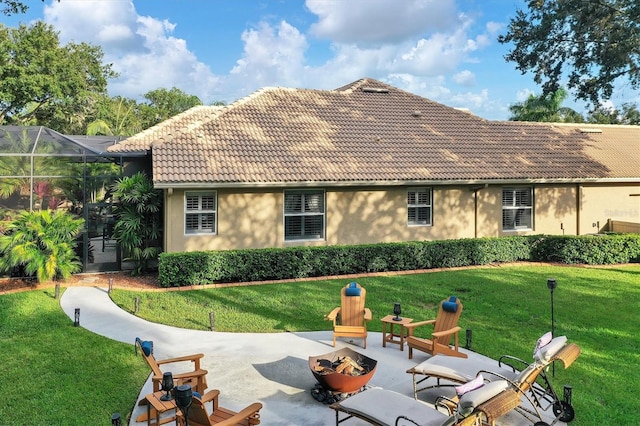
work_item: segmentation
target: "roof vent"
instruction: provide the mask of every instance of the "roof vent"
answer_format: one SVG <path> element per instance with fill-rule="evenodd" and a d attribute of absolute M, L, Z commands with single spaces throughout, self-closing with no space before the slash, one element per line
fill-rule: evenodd
<path fill-rule="evenodd" d="M 420 110 L 416 110 L 411 114 L 415 117 L 419 117 L 422 116 L 422 112 Z"/>
<path fill-rule="evenodd" d="M 578 130 L 582 133 L 602 133 L 602 129 L 596 128 L 581 128 Z"/>
<path fill-rule="evenodd" d="M 389 91 L 389 89 L 385 88 L 365 87 L 363 87 L 362 90 L 363 92 L 372 93 L 388 93 Z"/>

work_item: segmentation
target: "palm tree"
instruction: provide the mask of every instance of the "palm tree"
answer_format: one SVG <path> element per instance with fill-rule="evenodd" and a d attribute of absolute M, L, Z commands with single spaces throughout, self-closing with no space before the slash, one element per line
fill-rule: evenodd
<path fill-rule="evenodd" d="M 28 276 L 36 276 L 39 282 L 43 282 L 56 279 L 66 279 L 73 273 L 81 271 L 82 265 L 74 250 L 76 239 L 84 225 L 84 220 L 77 218 L 62 210 L 43 210 L 41 211 L 24 211 L 8 224 L 0 238 L 0 270 L 5 272 L 15 268 L 22 267 Z"/>
<path fill-rule="evenodd" d="M 536 96 L 532 94 L 524 102 L 520 102 L 510 106 L 509 109 L 512 115 L 508 120 L 515 121 L 552 122 L 558 122 L 579 123 L 584 122 L 584 118 L 576 111 L 570 108 L 561 106 L 568 96 L 566 89 L 561 88 L 556 91 L 545 95 Z"/>
<path fill-rule="evenodd" d="M 118 201 L 116 212 L 117 219 L 114 228 L 114 237 L 122 247 L 126 261 L 132 261 L 134 265 L 133 275 L 141 274 L 147 270 L 150 262 L 158 258 L 161 250 L 157 243 L 160 238 L 160 222 L 159 213 L 161 209 L 161 201 L 160 192 L 153 188 L 153 183 L 142 171 L 132 176 L 119 179 L 113 186 L 113 195 Z"/>

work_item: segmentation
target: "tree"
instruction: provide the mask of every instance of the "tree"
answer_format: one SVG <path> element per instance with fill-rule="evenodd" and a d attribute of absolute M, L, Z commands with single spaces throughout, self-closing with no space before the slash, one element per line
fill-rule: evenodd
<path fill-rule="evenodd" d="M 538 96 L 530 95 L 528 99 L 524 101 L 510 106 L 509 109 L 512 115 L 508 120 L 517 121 L 554 122 L 584 122 L 583 117 L 577 112 L 570 108 L 561 106 L 563 102 L 568 96 L 567 91 L 561 88 L 554 92 L 546 95 L 542 94 Z"/>
<path fill-rule="evenodd" d="M 27 11 L 28 7 L 25 2 L 21 1 L 11 0 L 0 0 L 0 5 L 2 5 L 2 9 L 0 9 L 0 13 L 7 15 L 17 14 L 21 13 L 25 13 Z"/>
<path fill-rule="evenodd" d="M 8 28 L 0 24 L 0 125 L 6 121 L 13 124 L 20 124 L 35 119 L 39 125 L 49 125 L 49 120 L 55 117 L 66 119 L 78 116 L 95 94 L 105 94 L 108 79 L 116 76 L 109 65 L 102 65 L 103 53 L 101 48 L 84 43 L 71 43 L 60 47 L 58 34 L 51 26 L 38 21 L 30 26 L 21 25 L 17 28 Z M 64 132 L 59 126 L 49 126 Z"/>
<path fill-rule="evenodd" d="M 144 128 L 147 128 L 198 105 L 202 105 L 201 99 L 194 95 L 190 95 L 175 87 L 169 89 L 161 88 L 147 92 L 144 97 L 149 102 L 140 106 L 140 111 Z"/>
<path fill-rule="evenodd" d="M 157 259 L 161 251 L 158 242 L 160 238 L 160 219 L 159 214 L 161 207 L 161 199 L 160 192 L 153 188 L 153 183 L 144 173 L 140 172 L 132 176 L 121 178 L 114 184 L 113 191 L 114 196 L 119 202 L 116 209 L 116 215 L 117 219 L 114 228 L 114 236 L 122 248 L 125 256 L 125 261 L 130 261 L 134 263 L 133 275 L 141 274 L 148 270 L 150 262 Z"/>
<path fill-rule="evenodd" d="M 97 118 L 86 126 L 86 135 L 130 136 L 144 130 L 141 122 L 141 118 L 138 112 L 139 106 L 135 100 L 118 96 L 112 97 L 104 96 L 97 102 Z"/>
<path fill-rule="evenodd" d="M 10 15 L 15 14 L 24 13 L 28 10 L 28 6 L 25 1 L 13 0 L 0 0 L 0 5 L 2 5 L 0 11 L 1 14 Z M 43 3 L 46 0 L 42 0 Z"/>
<path fill-rule="evenodd" d="M 601 106 L 589 112 L 586 120 L 590 123 L 628 125 L 640 125 L 640 111 L 638 110 L 636 105 L 629 103 L 624 103 L 620 109 Z"/>
<path fill-rule="evenodd" d="M 62 210 L 44 210 L 40 211 L 24 211 L 8 224 L 4 235 L 0 235 L 0 271 L 8 271 L 14 268 L 22 268 L 30 276 L 36 276 L 40 283 L 54 279 L 66 279 L 73 273 L 80 271 L 82 266 L 74 250 L 76 239 L 84 224 L 84 220 L 77 218 Z"/>
<path fill-rule="evenodd" d="M 516 68 L 523 73 L 533 72 L 535 82 L 542 85 L 544 95 L 554 92 L 560 88 L 560 80 L 568 75 L 568 88 L 575 91 L 576 97 L 598 105 L 600 101 L 611 97 L 617 79 L 627 79 L 632 89 L 640 88 L 640 1 L 633 0 L 528 0 L 527 10 L 516 10 L 516 17 L 511 19 L 507 33 L 498 37 L 499 43 L 514 43 L 505 60 L 516 63 Z"/>

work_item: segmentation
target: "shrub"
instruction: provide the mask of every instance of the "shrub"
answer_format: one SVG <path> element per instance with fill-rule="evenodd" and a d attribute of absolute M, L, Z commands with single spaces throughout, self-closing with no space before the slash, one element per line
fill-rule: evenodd
<path fill-rule="evenodd" d="M 75 218 L 70 214 L 60 210 L 45 210 L 41 211 L 23 211 L 17 217 L 7 224 L 4 234 L 0 236 L 0 270 L 6 272 L 16 268 L 24 271 L 27 275 L 36 277 L 39 282 L 69 278 L 70 274 L 81 271 L 82 265 L 75 252 L 76 239 L 80 232 L 84 223 L 83 219 Z"/>
<path fill-rule="evenodd" d="M 595 264 L 640 262 L 640 234 L 572 237 L 568 236 L 546 236 L 542 235 L 432 241 L 419 241 L 348 246 L 302 247 L 194 252 L 161 254 L 159 261 L 159 280 L 162 287 L 206 284 L 220 282 L 233 282 L 292 279 L 297 278 L 372 272 L 395 271 L 467 266 L 520 261 L 542 261 Z"/>

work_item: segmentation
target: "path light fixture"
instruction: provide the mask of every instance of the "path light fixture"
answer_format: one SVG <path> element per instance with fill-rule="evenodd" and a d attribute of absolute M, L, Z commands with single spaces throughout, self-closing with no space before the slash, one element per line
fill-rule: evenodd
<path fill-rule="evenodd" d="M 159 400 L 166 401 L 170 401 L 172 398 L 170 391 L 174 386 L 172 374 L 171 372 L 165 372 L 164 374 L 163 372 L 162 386 L 162 390 L 166 392 L 166 394 L 161 396 Z"/>
<path fill-rule="evenodd" d="M 395 316 L 395 317 L 392 319 L 396 321 L 400 321 L 403 319 L 399 316 L 401 313 L 401 304 L 399 303 L 394 303 L 393 314 L 394 312 Z"/>
<path fill-rule="evenodd" d="M 188 425 L 188 411 L 192 401 L 193 394 L 192 389 L 190 385 L 180 385 L 174 388 L 174 394 L 176 405 L 182 412 L 185 418 L 185 425 Z"/>
<path fill-rule="evenodd" d="M 121 417 L 120 413 L 116 412 L 112 414 L 111 418 L 111 422 L 112 426 L 122 426 Z"/>
<path fill-rule="evenodd" d="M 79 326 L 80 324 L 80 308 L 75 308 L 74 313 L 74 326 Z"/>
<path fill-rule="evenodd" d="M 547 279 L 547 287 L 550 291 L 551 303 L 551 331 L 552 337 L 555 337 L 555 329 L 554 306 L 554 291 L 557 286 L 557 283 L 555 279 Z M 552 363 L 552 376 L 555 377 L 555 363 Z"/>

